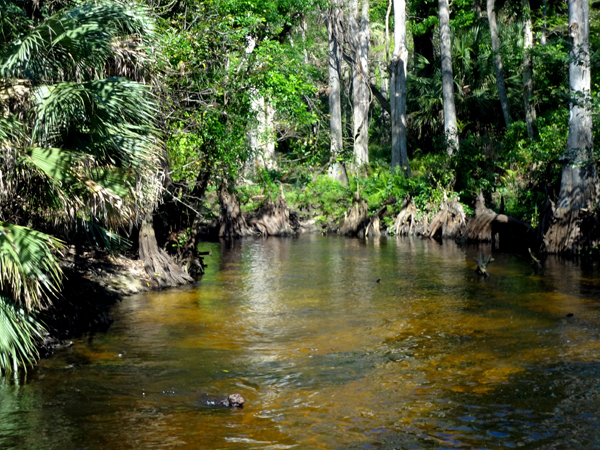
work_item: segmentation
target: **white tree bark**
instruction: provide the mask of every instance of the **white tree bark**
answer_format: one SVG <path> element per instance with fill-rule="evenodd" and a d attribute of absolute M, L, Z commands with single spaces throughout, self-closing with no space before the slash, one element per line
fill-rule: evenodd
<path fill-rule="evenodd" d="M 592 113 L 590 105 L 591 74 L 589 36 L 589 4 L 587 0 L 569 0 L 569 22 L 570 48 L 569 78 L 571 97 L 569 125 L 569 131 L 566 151 L 562 158 L 563 162 L 562 176 L 558 207 L 570 206 L 572 209 L 584 207 L 588 200 L 596 197 L 597 193 L 598 180 L 593 156 Z"/>
<path fill-rule="evenodd" d="M 503 71 L 502 59 L 500 52 L 500 43 L 497 26 L 496 15 L 494 9 L 494 0 L 487 0 L 487 11 L 490 31 L 491 35 L 492 49 L 494 53 L 494 63 L 496 74 L 496 81 L 502 110 L 506 126 L 511 124 L 510 110 Z"/>
<path fill-rule="evenodd" d="M 536 138 L 536 131 L 535 127 L 536 115 L 534 105 L 532 101 L 533 95 L 533 66 L 531 52 L 533 45 L 533 40 L 531 16 L 531 12 L 529 0 L 522 0 L 524 13 L 524 43 L 523 66 L 523 97 L 528 137 L 532 140 Z"/>
<path fill-rule="evenodd" d="M 369 163 L 368 147 L 369 115 L 370 97 L 368 60 L 370 35 L 369 28 L 369 0 L 351 0 L 349 20 L 351 36 L 355 49 L 355 64 L 352 68 L 353 86 L 353 119 L 354 153 L 357 166 L 361 167 Z"/>
<path fill-rule="evenodd" d="M 336 23 L 339 19 L 340 10 L 336 1 L 334 0 L 329 10 L 327 19 L 328 41 L 328 60 L 329 94 L 330 130 L 331 144 L 330 149 L 333 162 L 328 169 L 328 176 L 348 186 L 348 180 L 344 164 L 338 160 L 343 148 L 342 133 L 341 98 L 341 87 L 340 83 L 341 63 L 341 49 L 335 35 L 334 28 Z"/>
<path fill-rule="evenodd" d="M 257 121 L 257 127 L 250 132 L 250 145 L 253 151 L 256 156 L 255 163 L 258 167 L 262 167 L 271 170 L 277 168 L 277 162 L 275 156 L 275 140 L 274 120 L 275 110 L 263 96 L 255 90 L 251 105 Z"/>
<path fill-rule="evenodd" d="M 546 45 L 547 41 L 547 0 L 543 0 L 543 8 L 542 29 L 542 33 L 540 39 L 540 44 L 542 45 Z"/>
<path fill-rule="evenodd" d="M 585 248 L 591 248 L 599 244 L 597 235 L 590 235 L 590 231 L 584 231 L 591 226 L 582 226 L 587 216 L 593 214 L 598 204 L 599 184 L 593 153 L 592 113 L 590 102 L 591 76 L 589 34 L 589 0 L 568 0 L 570 49 L 569 78 L 571 96 L 568 139 L 566 151 L 562 157 L 562 173 L 559 197 L 549 228 L 544 237 L 544 243 L 547 251 L 553 253 L 578 253 Z"/>
<path fill-rule="evenodd" d="M 410 176 L 410 169 L 407 154 L 406 125 L 406 82 L 408 51 L 406 36 L 406 4 L 405 0 L 394 0 L 394 48 L 391 66 L 390 100 L 392 124 L 392 171 L 398 166 L 408 176 Z"/>
<path fill-rule="evenodd" d="M 455 150 L 459 151 L 458 133 L 454 95 L 451 47 L 451 40 L 449 18 L 449 11 L 448 0 L 438 0 L 438 8 L 440 43 L 441 63 L 442 73 L 442 87 L 444 122 L 444 128 L 447 145 L 447 154 L 452 155 Z"/>

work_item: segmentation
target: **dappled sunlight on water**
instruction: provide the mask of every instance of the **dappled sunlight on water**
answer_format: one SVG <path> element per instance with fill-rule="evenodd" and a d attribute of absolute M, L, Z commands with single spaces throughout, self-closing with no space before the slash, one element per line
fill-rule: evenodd
<path fill-rule="evenodd" d="M 523 256 L 495 254 L 488 279 L 477 277 L 472 257 L 490 248 L 474 248 L 417 240 L 380 238 L 368 241 L 309 236 L 296 239 L 250 239 L 227 244 L 204 244 L 212 252 L 207 273 L 196 286 L 131 296 L 114 309 L 115 323 L 107 333 L 87 337 L 42 363 L 23 380 L 4 380 L 0 388 L 0 449 L 200 449 L 497 448 L 600 448 L 600 362 L 600 272 L 551 258 L 542 274 L 535 275 Z M 247 400 L 244 409 L 214 408 L 200 402 L 201 393 L 228 394 L 238 392 Z"/>

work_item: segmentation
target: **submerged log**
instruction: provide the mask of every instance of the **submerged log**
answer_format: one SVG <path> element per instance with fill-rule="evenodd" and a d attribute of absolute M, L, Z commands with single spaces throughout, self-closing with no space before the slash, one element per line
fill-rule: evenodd
<path fill-rule="evenodd" d="M 466 225 L 466 217 L 461 203 L 455 199 L 453 200 L 448 200 L 444 192 L 444 199 L 437 214 L 436 214 L 423 237 L 425 238 L 444 239 L 449 238 L 454 239 L 459 236 L 464 232 Z"/>
<path fill-rule="evenodd" d="M 232 238 L 248 236 L 253 234 L 252 230 L 248 225 L 242 213 L 239 201 L 234 194 L 230 193 L 224 183 L 220 185 L 219 192 L 220 214 L 218 219 L 219 225 L 218 237 Z"/>
<path fill-rule="evenodd" d="M 509 245 L 514 245 L 523 244 L 527 239 L 528 235 L 533 231 L 531 226 L 526 222 L 503 214 L 499 214 L 486 207 L 482 192 L 480 192 L 477 199 L 475 213 L 474 217 L 468 222 L 464 233 L 460 236 L 459 241 L 463 242 L 493 242 L 497 249 L 501 243 Z"/>
<path fill-rule="evenodd" d="M 158 247 L 152 222 L 151 216 L 147 216 L 143 221 L 139 234 L 139 257 L 143 262 L 146 273 L 161 287 L 175 286 L 194 281 L 165 251 Z"/>
<path fill-rule="evenodd" d="M 543 268 L 541 261 L 535 255 L 529 247 L 528 249 L 531 259 L 531 264 L 534 269 L 536 273 L 540 272 L 544 269 Z"/>
<path fill-rule="evenodd" d="M 269 195 L 257 212 L 256 216 L 249 221 L 249 225 L 257 229 L 260 234 L 264 236 L 288 236 L 294 233 L 290 220 L 290 213 L 282 187 L 274 203 Z"/>
<path fill-rule="evenodd" d="M 480 275 L 486 277 L 490 276 L 490 274 L 488 270 L 488 266 L 491 262 L 495 261 L 494 260 L 491 254 L 489 255 L 487 259 L 485 259 L 484 254 L 480 252 L 479 258 L 473 258 L 473 260 L 477 263 L 477 267 L 476 272 Z"/>
<path fill-rule="evenodd" d="M 361 198 L 358 192 L 353 196 L 353 204 L 345 215 L 344 222 L 340 228 L 339 233 L 346 236 L 355 236 L 364 237 L 366 228 L 369 223 L 368 212 L 368 206 L 365 200 Z"/>

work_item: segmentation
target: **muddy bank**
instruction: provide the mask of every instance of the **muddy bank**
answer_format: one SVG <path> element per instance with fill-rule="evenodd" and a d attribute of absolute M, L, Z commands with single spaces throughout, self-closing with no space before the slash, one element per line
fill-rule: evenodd
<path fill-rule="evenodd" d="M 74 247 L 70 247 L 63 254 L 61 265 L 64 275 L 63 285 L 59 297 L 52 299 L 52 305 L 37 315 L 38 319 L 45 325 L 47 333 L 39 348 L 41 357 L 49 356 L 58 348 L 70 345 L 71 338 L 108 329 L 113 320 L 110 314 L 110 308 L 125 296 L 159 287 L 145 272 L 143 262 L 136 259 L 136 255 L 119 256 L 98 250 L 90 250 L 76 256 Z"/>

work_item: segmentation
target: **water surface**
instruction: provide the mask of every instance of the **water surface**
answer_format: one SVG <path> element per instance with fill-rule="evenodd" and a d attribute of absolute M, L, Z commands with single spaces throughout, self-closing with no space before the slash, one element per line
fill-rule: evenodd
<path fill-rule="evenodd" d="M 535 275 L 524 257 L 495 253 L 488 280 L 476 276 L 472 259 L 481 249 L 410 239 L 354 239 L 308 236 L 294 239 L 248 239 L 232 244 L 205 244 L 203 250 L 212 250 L 207 273 L 195 286 L 131 296 L 114 308 L 115 323 L 108 332 L 87 337 L 40 364 L 24 378 L 0 380 L 0 449 L 346 449 L 537 448 L 541 449 L 600 448 L 600 362 L 600 277 L 597 268 L 584 269 L 572 263 L 548 259 L 544 273 Z M 200 391 L 215 394 L 239 393 L 247 400 L 244 409 L 209 408 L 198 401 Z"/>

